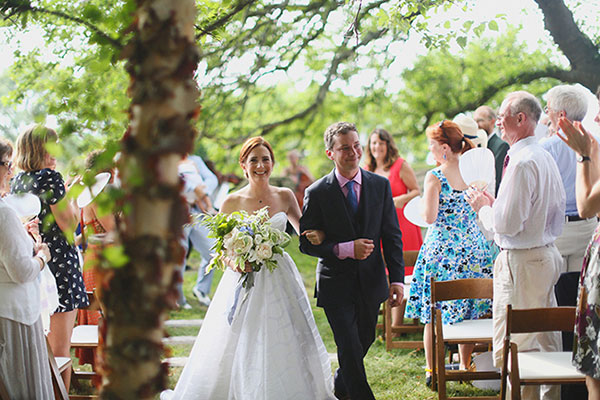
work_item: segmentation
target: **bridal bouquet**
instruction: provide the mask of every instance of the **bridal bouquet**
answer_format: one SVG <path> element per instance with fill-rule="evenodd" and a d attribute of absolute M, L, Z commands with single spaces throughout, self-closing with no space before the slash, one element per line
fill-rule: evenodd
<path fill-rule="evenodd" d="M 244 211 L 237 211 L 230 214 L 219 213 L 213 216 L 205 215 L 202 219 L 202 224 L 208 227 L 212 234 L 208 236 L 217 239 L 213 249 L 216 254 L 207 268 L 207 272 L 216 267 L 222 270 L 228 268 L 222 259 L 229 257 L 243 271 L 247 262 L 251 264 L 253 272 L 260 271 L 263 266 L 272 272 L 278 265 L 273 255 L 283 253 L 283 248 L 290 242 L 290 236 L 286 233 L 271 227 L 267 206 L 250 215 Z M 242 277 L 242 287 L 251 289 L 254 281 L 253 274 L 243 272 Z"/>

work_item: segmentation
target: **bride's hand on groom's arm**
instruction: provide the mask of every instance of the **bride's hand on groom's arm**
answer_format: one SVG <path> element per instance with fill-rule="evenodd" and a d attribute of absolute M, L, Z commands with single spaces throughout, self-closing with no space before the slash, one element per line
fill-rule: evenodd
<path fill-rule="evenodd" d="M 323 231 L 319 230 L 314 230 L 310 229 L 312 230 L 306 230 L 301 233 L 301 235 L 304 235 L 309 242 L 313 245 L 317 246 L 323 243 L 323 242 L 325 238 L 325 234 Z"/>

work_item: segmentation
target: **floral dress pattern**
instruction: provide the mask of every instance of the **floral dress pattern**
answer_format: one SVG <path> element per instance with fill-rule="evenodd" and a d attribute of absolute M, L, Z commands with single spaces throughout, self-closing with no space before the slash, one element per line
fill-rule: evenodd
<path fill-rule="evenodd" d="M 492 278 L 493 263 L 498 251 L 493 243 L 486 240 L 477 224 L 477 215 L 465 199 L 464 191 L 453 190 L 439 167 L 431 171 L 441 182 L 437 220 L 429 227 L 416 263 L 410 288 L 406 309 L 406 318 L 418 318 L 423 323 L 429 323 L 431 319 L 431 295 L 430 280 L 432 276 L 438 281 L 444 281 L 469 278 Z M 443 324 L 449 324 L 459 322 L 466 319 L 478 319 L 491 312 L 491 299 L 464 299 L 454 301 L 442 302 L 441 307 Z"/>
<path fill-rule="evenodd" d="M 41 210 L 38 216 L 40 220 L 40 233 L 43 242 L 47 244 L 50 250 L 51 257 L 48 261 L 48 265 L 56 280 L 58 290 L 59 302 L 58 312 L 65 312 L 80 308 L 85 308 L 90 304 L 86 294 L 77 251 L 74 246 L 70 245 L 62 231 L 54 220 L 50 206 L 55 204 L 65 196 L 65 188 L 63 178 L 59 172 L 49 169 L 43 169 L 29 172 L 21 172 L 15 177 L 11 188 L 13 193 L 31 193 L 39 197 L 41 204 Z"/>
<path fill-rule="evenodd" d="M 600 312 L 600 261 L 599 257 L 600 239 L 600 225 L 598 225 L 585 253 L 578 292 L 574 337 L 573 358 L 573 364 L 581 373 L 600 380 L 600 356 L 599 352 Z"/>

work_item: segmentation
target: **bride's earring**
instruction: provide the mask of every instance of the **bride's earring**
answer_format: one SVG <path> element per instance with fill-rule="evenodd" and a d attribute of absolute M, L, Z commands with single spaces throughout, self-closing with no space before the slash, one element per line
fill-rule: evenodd
<path fill-rule="evenodd" d="M 447 158 L 445 152 L 443 155 L 443 159 L 446 160 Z"/>

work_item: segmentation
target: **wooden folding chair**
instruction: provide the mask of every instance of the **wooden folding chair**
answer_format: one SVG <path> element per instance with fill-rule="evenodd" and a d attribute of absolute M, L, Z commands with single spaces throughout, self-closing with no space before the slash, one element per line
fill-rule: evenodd
<path fill-rule="evenodd" d="M 493 319 L 465 320 L 455 324 L 443 325 L 441 311 L 436 308 L 436 304 L 443 301 L 466 299 L 493 299 L 493 279 L 464 279 L 438 282 L 431 278 L 431 308 L 433 336 L 432 344 L 433 366 L 432 381 L 434 389 L 438 390 L 439 400 L 448 400 L 446 382 L 451 381 L 497 380 L 501 378 L 500 373 L 495 371 L 480 371 L 446 370 L 445 365 L 445 345 L 460 344 L 492 344 L 493 334 Z M 455 399 L 498 399 L 498 396 L 480 396 L 478 397 L 451 397 Z"/>
<path fill-rule="evenodd" d="M 55 357 L 53 353 L 47 338 L 46 339 L 46 343 L 51 374 L 53 387 L 54 389 L 55 398 L 59 400 L 70 400 L 63 380 L 61 374 L 66 370 L 72 367 L 72 360 L 68 357 Z"/>
<path fill-rule="evenodd" d="M 71 348 L 74 349 L 80 348 L 85 349 L 97 349 L 99 345 L 99 334 L 98 325 L 78 325 L 74 327 L 71 338 Z M 72 369 L 72 383 L 76 388 L 80 388 L 79 380 L 84 379 L 91 380 L 99 375 L 94 371 L 84 371 Z M 88 291 L 87 293 L 90 303 L 87 310 L 92 311 L 101 310 L 101 306 L 97 299 L 94 292 Z M 95 398 L 98 396 L 91 395 L 89 396 L 76 396 L 76 398 Z"/>
<path fill-rule="evenodd" d="M 419 322 L 417 318 L 408 323 L 404 323 L 404 313 L 409 292 L 412 273 L 405 276 L 404 298 L 399 306 L 401 310 L 401 315 L 400 324 L 392 325 L 391 313 L 392 308 L 388 306 L 386 302 L 383 303 L 383 308 L 384 320 L 383 327 L 386 346 L 386 350 L 401 348 L 423 348 L 423 341 L 409 341 L 400 339 L 395 336 L 400 334 L 411 333 L 418 333 L 423 331 L 423 326 Z M 403 252 L 405 267 L 414 267 L 420 251 L 408 250 Z"/>
<path fill-rule="evenodd" d="M 555 331 L 573 331 L 575 322 L 575 307 L 559 307 L 513 310 L 511 305 L 507 305 L 506 332 L 504 340 L 501 391 L 501 399 L 505 400 L 507 389 L 507 380 L 510 379 L 511 387 L 511 400 L 521 400 L 520 385 L 561 384 L 581 383 L 585 382 L 585 375 L 576 370 L 571 362 L 572 356 L 572 351 L 548 352 L 544 351 L 518 352 L 518 346 L 511 339 L 511 334 L 518 333 L 550 332 Z"/>

